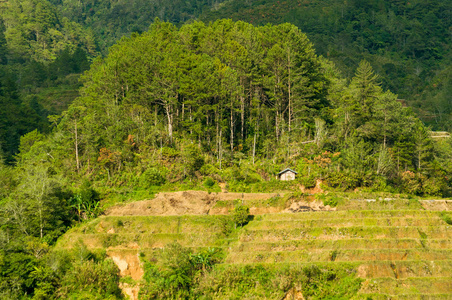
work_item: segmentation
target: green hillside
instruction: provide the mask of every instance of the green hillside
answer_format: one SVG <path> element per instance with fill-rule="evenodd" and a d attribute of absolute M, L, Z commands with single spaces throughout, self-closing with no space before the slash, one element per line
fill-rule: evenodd
<path fill-rule="evenodd" d="M 447 132 L 433 132 L 415 113 L 438 128 L 448 128 L 448 73 L 450 3 L 354 2 L 286 2 L 229 1 L 161 2 L 144 3 L 137 1 L 63 1 L 29 0 L 0 2 L 0 134 L 0 299 L 124 299 L 127 293 L 136 298 L 139 287 L 142 299 L 286 299 L 303 296 L 308 299 L 395 298 L 450 298 L 450 202 L 446 199 L 452 195 L 452 140 Z M 209 21 L 226 12 L 239 17 L 244 10 L 253 23 L 222 18 L 208 23 L 189 19 L 199 15 Z M 310 21 L 300 27 L 282 21 L 292 11 Z M 278 181 L 277 174 L 288 167 L 297 171 L 296 181 Z M 415 112 L 404 104 L 426 98 L 431 102 L 419 102 Z M 317 32 L 313 22 L 326 18 Z M 402 102 L 388 87 L 408 98 Z M 268 25 L 267 14 L 276 14 Z"/>

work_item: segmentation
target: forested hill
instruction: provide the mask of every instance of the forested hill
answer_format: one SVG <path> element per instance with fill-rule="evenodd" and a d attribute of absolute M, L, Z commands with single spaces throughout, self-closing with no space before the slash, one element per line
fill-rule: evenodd
<path fill-rule="evenodd" d="M 137 182 L 134 174 L 142 174 L 143 182 L 160 183 L 168 181 L 177 182 L 211 175 L 222 181 L 259 182 L 270 179 L 277 170 L 287 164 L 301 167 L 304 163 L 318 165 L 302 177 L 311 182 L 316 177 L 328 178 L 329 185 L 346 189 L 380 184 L 420 194 L 445 195 L 449 193 L 449 167 L 450 144 L 445 140 L 433 143 L 427 130 L 409 109 L 403 108 L 394 94 L 380 87 L 379 78 L 366 60 L 360 62 L 350 82 L 343 78 L 332 63 L 316 55 L 313 46 L 303 32 L 289 23 L 256 27 L 248 23 L 219 20 L 210 24 L 195 22 L 178 28 L 170 23 L 156 21 L 147 32 L 124 39 L 111 48 L 107 57 L 96 60 L 82 78 L 81 95 L 62 116 L 57 129 L 59 139 L 51 142 L 47 147 L 55 147 L 50 158 L 40 148 L 25 148 L 49 163 L 54 171 L 73 177 L 72 171 L 112 185 Z M 40 142 L 43 138 L 32 134 L 23 138 L 28 143 Z M 420 184 L 414 187 L 408 184 L 411 179 Z M 27 158 L 28 154 L 21 153 L 19 158 Z M 63 152 L 56 149 L 72 149 Z"/>
<path fill-rule="evenodd" d="M 314 44 L 318 53 L 332 60 L 348 78 L 352 75 L 359 62 L 363 59 L 368 60 L 380 76 L 384 87 L 391 90 L 413 107 L 423 121 L 437 129 L 450 130 L 452 126 L 451 119 L 452 107 L 450 99 L 452 88 L 451 72 L 452 64 L 451 46 L 452 42 L 452 2 L 432 0 L 428 1 L 390 1 L 384 0 L 362 1 L 321 0 L 311 1 L 301 1 L 252 0 L 248 1 L 233 0 L 226 3 L 219 9 L 203 15 L 202 20 L 214 20 L 220 18 L 229 18 L 246 21 L 256 25 L 263 25 L 268 23 L 277 24 L 289 22 L 299 27 Z"/>
<path fill-rule="evenodd" d="M 0 26 L 0 41 L 1 81 L 8 91 L 3 97 L 8 104 L 0 125 L 0 139 L 2 151 L 9 162 L 17 151 L 20 136 L 36 128 L 44 132 L 48 130 L 47 116 L 61 114 L 78 95 L 78 78 L 96 56 L 107 54 L 108 48 L 125 35 L 146 31 L 156 16 L 179 26 L 196 18 L 212 21 L 223 17 L 246 21 L 256 25 L 275 24 L 289 22 L 299 27 L 314 44 L 316 52 L 333 61 L 345 77 L 351 79 L 361 59 L 367 59 L 379 76 L 383 88 L 391 90 L 412 107 L 423 122 L 435 130 L 450 130 L 452 109 L 449 99 L 452 91 L 451 66 L 451 4 L 447 1 L 347 1 L 329 0 L 307 1 L 224 1 L 220 0 L 158 1 L 149 2 L 140 0 L 126 1 L 29 0 L 23 1 L 12 0 L 0 3 L 0 15 L 4 26 Z"/>

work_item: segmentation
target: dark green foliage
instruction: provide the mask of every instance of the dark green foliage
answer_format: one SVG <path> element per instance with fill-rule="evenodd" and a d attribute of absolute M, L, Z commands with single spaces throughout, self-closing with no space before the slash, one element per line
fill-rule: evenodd
<path fill-rule="evenodd" d="M 50 251 L 49 246 L 37 239 L 28 238 L 23 240 L 9 243 L 1 249 L 2 260 L 0 266 L 0 295 L 9 299 L 29 299 L 28 297 L 35 299 L 72 298 L 76 299 L 82 295 L 93 297 L 97 299 L 105 299 L 109 297 L 113 299 L 122 299 L 122 295 L 118 286 L 119 280 L 119 271 L 112 260 L 105 259 L 105 256 L 97 256 L 87 250 L 83 243 L 74 249 L 72 253 L 64 251 Z"/>
<path fill-rule="evenodd" d="M 48 69 L 49 75 L 51 79 L 55 80 L 60 77 L 64 77 L 70 74 L 75 74 L 81 73 L 89 69 L 89 63 L 87 55 L 85 51 L 82 48 L 78 47 L 72 52 L 69 47 L 60 52 L 54 61 L 49 65 Z"/>
<path fill-rule="evenodd" d="M 210 276 L 206 276 L 200 280 L 198 291 L 204 295 L 221 295 L 227 298 L 231 297 L 244 298 L 250 295 L 264 299 L 282 299 L 287 292 L 294 287 L 300 288 L 304 297 L 311 299 L 350 299 L 357 294 L 361 286 L 362 279 L 357 278 L 355 274 L 346 270 L 313 265 L 305 268 L 293 266 L 280 267 L 276 269 L 269 265 L 248 265 L 242 266 L 229 265 L 216 267 L 211 273 Z"/>
<path fill-rule="evenodd" d="M 445 220 L 443 221 L 445 222 L 449 225 L 452 225 L 452 217 L 450 216 L 451 215 L 445 212 L 441 212 L 440 215 L 441 219 Z"/>
<path fill-rule="evenodd" d="M 350 190 L 357 187 L 358 186 L 360 186 L 360 178 L 357 173 L 351 172 L 341 171 L 343 172 L 331 172 L 328 176 L 327 181 L 328 185 L 334 188 L 338 188 L 344 190 Z"/>
<path fill-rule="evenodd" d="M 222 254 L 220 250 L 215 248 L 210 248 L 194 254 L 189 248 L 185 248 L 176 242 L 165 246 L 157 265 L 150 263 L 145 264 L 145 272 L 144 279 L 145 283 L 140 289 L 140 298 L 145 299 L 192 299 L 195 294 L 194 288 L 198 277 L 209 271 L 216 264 L 222 261 Z"/>
<path fill-rule="evenodd" d="M 182 24 L 199 16 L 202 12 L 208 11 L 225 1 L 223 0 L 214 1 L 210 0 L 200 0 L 180 1 L 182 0 L 153 2 L 141 0 L 133 0 L 126 3 L 111 1 L 94 0 L 87 3 L 71 0 L 58 1 L 58 0 L 49 1 L 54 4 L 60 10 L 62 15 L 77 23 L 89 28 L 94 32 L 103 51 L 106 52 L 109 47 L 126 35 L 136 33 L 140 34 L 148 29 L 152 22 L 156 18 L 176 24 Z"/>
<path fill-rule="evenodd" d="M 193 173 L 200 170 L 200 169 L 204 164 L 204 160 L 199 149 L 199 148 L 193 145 L 189 145 L 183 148 L 182 154 L 184 165 L 186 169 L 186 171 L 191 175 L 195 174 Z"/>
<path fill-rule="evenodd" d="M 165 183 L 166 179 L 165 179 L 157 168 L 149 168 L 141 175 L 140 179 L 140 183 L 143 188 L 149 188 L 152 186 L 159 186 Z"/>
<path fill-rule="evenodd" d="M 322 201 L 325 206 L 330 205 L 328 206 L 335 207 L 338 205 L 339 201 L 339 197 L 333 194 L 319 194 L 315 196 L 317 197 L 316 198 Z"/>
<path fill-rule="evenodd" d="M 313 1 L 293 1 L 279 2 L 275 0 L 246 2 L 235 0 L 228 2 L 219 9 L 203 14 L 202 19 L 213 20 L 224 17 L 250 22 L 257 25 L 274 24 L 290 22 L 302 28 L 315 45 L 318 52 L 336 63 L 344 74 L 350 78 L 362 58 L 368 59 L 381 76 L 385 88 L 394 91 L 414 107 L 421 106 L 420 113 L 425 116 L 424 121 L 429 121 L 433 125 L 442 118 L 443 113 L 432 109 L 426 101 L 438 103 L 441 96 L 432 101 L 428 96 L 419 97 L 419 91 L 430 85 L 430 91 L 445 90 L 438 86 L 439 80 L 432 80 L 436 72 L 449 67 L 451 38 L 445 34 L 451 25 L 451 3 L 438 1 L 431 2 L 419 1 L 402 2 L 386 1 L 376 1 L 370 2 L 329 0 Z M 435 115 L 435 121 L 429 117 L 429 113 Z"/>
<path fill-rule="evenodd" d="M 83 262 L 74 264 L 70 270 L 65 275 L 62 280 L 59 292 L 60 296 L 65 298 L 76 299 L 79 297 L 87 296 L 92 297 L 95 299 L 101 299 L 104 297 L 110 297 L 113 299 L 123 299 L 122 294 L 119 288 L 119 271 L 117 267 L 111 259 L 98 262 L 92 260 L 88 260 Z"/>
<path fill-rule="evenodd" d="M 79 222 L 83 219 L 89 219 L 96 218 L 101 212 L 100 203 L 100 199 L 99 195 L 91 186 L 90 182 L 85 180 L 79 190 L 69 201 L 72 208 L 75 209 Z"/>
<path fill-rule="evenodd" d="M 216 182 L 209 176 L 204 180 L 203 184 L 205 187 L 210 188 L 214 186 Z"/>
<path fill-rule="evenodd" d="M 29 106 L 24 105 L 19 95 L 19 92 L 16 85 L 14 75 L 7 70 L 4 66 L 0 65 L 0 105 L 2 109 L 0 112 L 0 146 L 7 163 L 11 163 L 13 159 L 13 155 L 17 153 L 20 137 L 30 131 L 36 128 L 45 130 L 45 122 L 43 127 L 42 124 L 42 119 L 34 109 Z"/>

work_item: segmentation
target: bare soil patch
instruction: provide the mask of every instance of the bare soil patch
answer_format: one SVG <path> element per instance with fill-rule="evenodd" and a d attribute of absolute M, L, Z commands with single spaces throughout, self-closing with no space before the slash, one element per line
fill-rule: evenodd
<path fill-rule="evenodd" d="M 303 201 L 297 201 L 299 202 L 294 202 L 290 205 L 291 206 L 283 211 L 284 212 L 292 213 L 299 212 L 320 211 L 336 211 L 336 208 L 330 207 L 328 204 L 327 206 L 323 205 L 323 202 L 319 201 L 309 201 L 311 202 Z"/>
<path fill-rule="evenodd" d="M 130 276 L 133 280 L 137 281 L 141 280 L 144 274 L 144 270 L 142 269 L 141 264 L 139 257 L 138 251 L 129 252 L 131 251 L 111 250 L 107 250 L 107 255 L 112 258 L 114 262 L 118 267 L 120 271 L 120 276 L 123 277 Z M 132 300 L 137 300 L 139 291 L 139 285 L 133 285 L 126 283 L 120 283 L 120 287 L 124 294 L 128 296 Z"/>
<path fill-rule="evenodd" d="M 438 211 L 452 211 L 452 200 L 421 200 L 420 202 L 423 207 L 427 210 Z"/>
<path fill-rule="evenodd" d="M 128 251 L 114 250 L 107 250 L 107 255 L 112 258 L 115 263 L 118 267 L 120 271 L 120 277 L 130 276 L 134 280 L 140 280 L 144 273 L 143 269 L 141 267 L 138 251 L 134 251 L 132 252 Z"/>
<path fill-rule="evenodd" d="M 229 193 L 225 192 L 215 193 L 210 193 L 202 191 L 182 191 L 180 192 L 167 192 L 159 193 L 154 199 L 135 202 L 124 205 L 117 205 L 107 210 L 105 214 L 109 216 L 161 216 L 188 215 L 224 215 L 229 213 L 230 207 L 214 207 L 218 201 L 231 201 L 232 208 L 232 201 L 239 199 L 244 201 L 255 200 L 268 200 L 274 197 L 279 197 L 283 195 L 276 193 Z M 250 214 L 255 215 L 266 214 L 283 212 L 290 213 L 310 211 L 333 211 L 337 209 L 328 206 L 324 206 L 322 202 L 316 201 L 297 201 L 292 203 L 286 208 L 268 206 L 266 207 L 250 207 Z"/>
<path fill-rule="evenodd" d="M 210 211 L 217 201 L 231 201 L 239 199 L 244 200 L 266 200 L 279 195 L 275 193 L 210 193 L 202 191 L 183 191 L 181 192 L 167 192 L 159 193 L 154 199 L 135 202 L 122 206 L 115 206 L 106 211 L 106 215 L 113 216 L 130 216 L 134 215 L 138 216 L 155 215 L 163 216 L 180 215 L 195 215 L 218 214 L 224 214 L 228 212 L 224 211 Z"/>

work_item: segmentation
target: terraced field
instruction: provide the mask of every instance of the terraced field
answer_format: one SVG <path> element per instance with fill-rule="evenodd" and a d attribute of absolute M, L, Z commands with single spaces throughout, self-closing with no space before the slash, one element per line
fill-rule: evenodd
<path fill-rule="evenodd" d="M 227 216 L 152 216 L 102 217 L 70 231 L 59 242 L 57 247 L 68 248 L 72 247 L 81 239 L 90 249 L 103 248 L 115 255 L 133 254 L 143 260 L 150 259 L 169 242 L 176 241 L 185 246 L 194 248 L 223 247 L 226 257 L 222 267 L 249 264 L 258 264 L 264 266 L 307 266 L 311 265 L 343 267 L 350 269 L 363 279 L 358 299 L 452 299 L 452 227 L 449 223 L 452 213 L 448 212 L 429 211 L 400 202 L 393 206 L 398 209 L 388 209 L 384 203 L 375 209 L 377 204 L 361 205 L 359 210 L 324 211 L 293 213 L 281 213 L 257 215 L 243 228 L 228 232 L 225 223 Z"/>
<path fill-rule="evenodd" d="M 360 293 L 364 297 L 375 299 L 440 299 L 452 299 L 452 227 L 441 218 L 437 212 L 417 210 L 409 210 L 373 211 L 363 210 L 361 211 L 314 212 L 291 214 L 275 214 L 256 217 L 241 233 L 238 241 L 229 253 L 226 263 L 263 263 L 332 264 L 353 263 L 359 276 L 365 279 Z"/>

